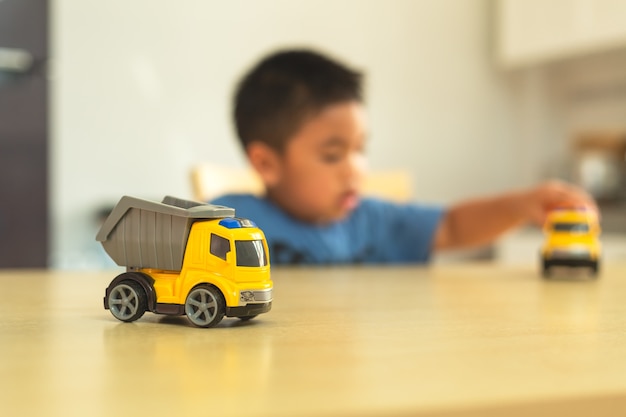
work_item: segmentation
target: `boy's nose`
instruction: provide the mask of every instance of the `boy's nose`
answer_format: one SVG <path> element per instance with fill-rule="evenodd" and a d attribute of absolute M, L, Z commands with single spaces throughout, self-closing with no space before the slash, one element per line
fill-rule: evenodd
<path fill-rule="evenodd" d="M 348 159 L 347 168 L 347 176 L 352 180 L 360 180 L 363 176 L 367 168 L 367 161 L 364 155 L 360 153 L 356 153 L 351 155 Z"/>

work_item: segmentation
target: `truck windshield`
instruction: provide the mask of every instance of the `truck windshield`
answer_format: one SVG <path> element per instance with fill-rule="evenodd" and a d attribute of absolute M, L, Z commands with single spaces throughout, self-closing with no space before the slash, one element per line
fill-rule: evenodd
<path fill-rule="evenodd" d="M 557 232 L 566 232 L 585 233 L 589 232 L 589 225 L 584 223 L 555 223 L 553 229 Z"/>
<path fill-rule="evenodd" d="M 237 266 L 252 267 L 258 267 L 267 265 L 267 257 L 262 240 L 243 241 L 239 240 L 235 242 L 237 262 Z"/>

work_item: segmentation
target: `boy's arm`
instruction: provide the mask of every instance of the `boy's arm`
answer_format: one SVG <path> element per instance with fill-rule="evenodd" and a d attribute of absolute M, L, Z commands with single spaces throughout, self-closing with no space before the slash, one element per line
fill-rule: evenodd
<path fill-rule="evenodd" d="M 542 226 L 547 214 L 550 210 L 560 206 L 574 205 L 587 207 L 597 211 L 596 205 L 593 199 L 580 188 L 558 181 L 550 181 L 531 189 L 508 193 L 486 198 L 470 200 L 455 205 L 450 208 L 442 220 L 435 234 L 434 250 L 459 249 L 489 244 L 508 230 L 526 223 L 534 223 Z"/>

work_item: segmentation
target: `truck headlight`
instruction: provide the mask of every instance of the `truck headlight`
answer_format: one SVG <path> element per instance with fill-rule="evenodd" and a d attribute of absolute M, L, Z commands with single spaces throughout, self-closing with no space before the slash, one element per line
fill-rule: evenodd
<path fill-rule="evenodd" d="M 249 303 L 266 303 L 272 301 L 272 289 L 256 290 L 244 290 L 240 291 L 239 300 L 239 305 L 245 305 Z"/>
<path fill-rule="evenodd" d="M 243 291 L 240 293 L 240 297 L 241 301 L 246 302 L 251 302 L 255 300 L 255 296 L 253 291 Z"/>

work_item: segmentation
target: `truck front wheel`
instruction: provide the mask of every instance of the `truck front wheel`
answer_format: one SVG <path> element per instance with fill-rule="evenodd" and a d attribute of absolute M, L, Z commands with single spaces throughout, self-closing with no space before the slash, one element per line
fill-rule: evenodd
<path fill-rule="evenodd" d="M 187 297 L 185 304 L 185 312 L 190 321 L 196 326 L 208 328 L 216 325 L 223 319 L 225 312 L 225 302 L 223 297 L 219 290 L 214 287 L 207 285 L 201 285 L 194 288 Z"/>
<path fill-rule="evenodd" d="M 145 312 L 147 308 L 147 297 L 145 292 L 139 284 L 132 281 L 126 280 L 118 283 L 112 288 L 108 297 L 108 306 L 113 316 L 119 320 L 126 322 L 131 322 L 140 318 Z"/>

